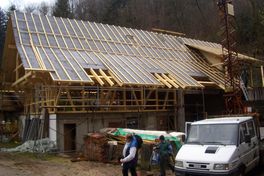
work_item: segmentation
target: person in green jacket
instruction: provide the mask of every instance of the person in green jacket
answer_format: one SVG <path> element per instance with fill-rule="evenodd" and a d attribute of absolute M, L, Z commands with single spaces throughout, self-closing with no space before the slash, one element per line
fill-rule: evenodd
<path fill-rule="evenodd" d="M 174 167 L 169 164 L 169 160 L 170 154 L 172 150 L 170 143 L 169 143 L 166 141 L 164 136 L 162 134 L 159 138 L 160 142 L 158 146 L 160 163 L 159 161 L 160 167 L 160 176 L 166 176 L 166 169 L 169 165 L 172 170 L 173 171 L 174 171 Z"/>

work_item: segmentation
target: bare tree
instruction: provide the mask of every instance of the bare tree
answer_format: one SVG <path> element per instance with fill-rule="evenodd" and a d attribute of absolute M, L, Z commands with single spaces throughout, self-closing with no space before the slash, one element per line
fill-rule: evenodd
<path fill-rule="evenodd" d="M 42 2 L 38 7 L 39 13 L 45 15 L 49 15 L 51 11 L 51 7 L 46 4 L 48 3 Z"/>
<path fill-rule="evenodd" d="M 24 11 L 27 13 L 37 13 L 38 11 L 37 5 L 34 3 L 32 3 L 28 5 L 24 8 Z"/>
<path fill-rule="evenodd" d="M 3 9 L 0 8 L 0 64 L 1 66 L 1 62 L 3 51 L 4 46 L 5 38 L 7 23 L 7 17 Z"/>

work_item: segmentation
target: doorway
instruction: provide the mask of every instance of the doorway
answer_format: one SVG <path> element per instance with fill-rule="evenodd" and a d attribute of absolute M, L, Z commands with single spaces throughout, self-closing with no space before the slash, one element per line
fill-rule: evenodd
<path fill-rule="evenodd" d="M 75 151 L 76 149 L 76 124 L 64 124 L 64 151 L 67 152 Z"/>

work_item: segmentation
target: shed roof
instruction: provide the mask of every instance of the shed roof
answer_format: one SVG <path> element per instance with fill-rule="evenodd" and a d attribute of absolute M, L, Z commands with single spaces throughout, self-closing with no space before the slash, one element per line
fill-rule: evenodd
<path fill-rule="evenodd" d="M 110 74 L 119 85 L 138 85 L 163 86 L 179 88 L 196 87 L 204 87 L 196 77 L 205 78 L 222 88 L 224 87 L 224 77 L 223 73 L 214 67 L 210 66 L 206 59 L 191 51 L 179 37 L 140 30 L 85 21 L 81 21 L 50 16 L 37 15 L 28 13 L 15 12 L 11 14 L 12 28 L 14 34 L 15 42 L 25 70 L 44 71 L 49 73 L 53 81 L 63 82 L 62 81 L 92 83 L 94 82 L 88 72 L 95 74 Z"/>
<path fill-rule="evenodd" d="M 187 38 L 181 37 L 180 38 L 183 42 L 183 43 L 192 48 L 193 48 L 210 53 L 215 55 L 221 58 L 223 57 L 223 51 L 222 45 L 216 43 L 204 41 Z M 259 64 L 259 63 L 262 64 L 264 63 L 264 61 L 258 59 L 242 54 L 238 53 L 238 59 L 249 62 Z"/>

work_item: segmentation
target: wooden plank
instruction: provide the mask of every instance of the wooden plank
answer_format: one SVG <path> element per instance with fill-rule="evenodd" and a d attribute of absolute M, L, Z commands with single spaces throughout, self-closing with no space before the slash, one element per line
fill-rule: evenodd
<path fill-rule="evenodd" d="M 149 47 L 151 47 L 150 43 L 146 41 L 146 40 L 142 34 L 143 32 L 141 29 L 140 32 L 137 30 L 134 31 L 137 32 L 140 37 L 141 35 L 141 38 L 145 41 L 143 42 L 148 43 L 147 47 L 144 48 L 152 55 L 149 57 L 156 58 L 149 49 Z"/>
<path fill-rule="evenodd" d="M 51 46 L 48 39 L 47 34 L 47 33 L 43 24 L 40 13 L 39 16 L 38 14 L 39 20 L 41 24 L 42 28 L 44 32 L 45 37 L 49 47 Z"/>
<path fill-rule="evenodd" d="M 90 27 L 93 31 L 101 44 L 106 52 L 107 52 L 106 48 L 105 47 L 102 43 L 102 40 L 98 37 L 97 33 L 93 27 L 92 27 L 90 22 L 88 22 L 88 23 Z M 99 28 L 97 27 L 95 22 L 92 23 L 95 24 L 96 27 Z M 101 33 L 100 29 L 97 30 Z M 103 52 L 102 50 L 101 52 Z M 102 34 L 102 36 L 103 36 L 103 35 Z"/>
<path fill-rule="evenodd" d="M 264 87 L 264 72 L 263 65 L 261 65 L 260 69 L 261 67 L 261 75 L 262 83 L 262 87 Z"/>
<path fill-rule="evenodd" d="M 31 30 L 32 34 L 35 33 L 37 35 L 39 43 L 42 45 L 42 41 L 40 39 L 39 32 L 37 32 L 38 30 L 36 26 L 35 20 L 32 13 L 31 12 L 31 16 L 34 26 L 36 32 L 32 32 Z M 36 46 L 36 45 L 35 44 L 35 46 Z"/>
<path fill-rule="evenodd" d="M 132 73 L 127 70 L 129 69 L 124 70 L 137 82 L 135 83 L 147 83 L 142 77 L 142 76 L 143 75 L 145 75 L 145 77 L 149 77 L 147 75 L 142 73 L 135 64 L 130 61 L 131 57 L 127 58 L 128 57 L 124 58 L 121 58 L 123 57 L 117 55 L 115 56 L 119 58 L 118 62 L 119 61 L 124 63 L 122 64 L 124 64 L 131 70 L 133 74 L 130 74 Z M 132 65 L 138 69 L 136 70 L 134 70 L 132 66 Z M 139 75 L 141 74 L 138 73 L 139 71 L 142 75 Z M 118 63 L 119 65 L 119 62 Z M 137 77 L 139 78 L 136 78 Z"/>
<path fill-rule="evenodd" d="M 201 84 L 206 84 L 217 85 L 215 82 L 207 81 L 196 81 Z"/>
<path fill-rule="evenodd" d="M 65 46 L 67 47 L 65 48 L 69 48 L 66 42 L 65 41 L 64 37 L 66 36 L 64 35 L 63 35 L 59 25 L 58 24 L 57 20 L 55 16 L 53 16 L 53 18 L 55 22 L 58 27 L 58 29 L 59 31 Z"/>
<path fill-rule="evenodd" d="M 139 105 L 140 103 L 139 104 L 138 99 L 136 95 L 135 90 L 131 90 L 133 96 L 136 102 L 136 105 Z"/>
<path fill-rule="evenodd" d="M 55 72 L 55 73 L 60 80 L 61 78 L 57 72 L 54 66 L 46 52 L 44 48 L 42 46 L 42 49 L 45 55 L 52 67 Z M 53 79 L 54 81 L 54 78 L 51 73 L 50 75 Z M 41 54 L 40 57 L 42 57 Z M 37 49 L 38 51 L 38 48 Z M 43 61 L 43 58 L 42 59 Z"/>
<path fill-rule="evenodd" d="M 41 62 L 41 60 L 39 58 L 38 54 L 36 52 L 32 39 L 31 32 L 29 27 L 27 18 L 25 13 L 23 13 L 25 20 L 25 21 L 27 28 L 27 32 L 29 36 L 29 42 L 33 51 L 34 54 L 37 62 L 38 62 L 38 64 L 41 69 L 45 69 L 45 66 L 43 62 Z"/>
<path fill-rule="evenodd" d="M 82 42 L 81 42 L 79 37 L 75 30 L 74 26 L 72 25 L 71 20 L 67 18 L 67 19 L 69 23 L 72 28 L 75 35 L 76 37 L 77 35 L 77 40 L 78 40 L 83 50 L 84 49 L 85 49 L 83 45 L 82 46 Z M 75 47 L 77 50 L 76 46 Z M 76 22 L 76 24 L 77 24 L 77 23 Z M 77 26 L 78 28 L 78 25 Z"/>
<path fill-rule="evenodd" d="M 162 61 L 157 60 L 156 64 L 158 65 L 165 70 L 167 70 L 169 74 L 170 74 L 178 78 L 179 79 L 174 79 L 177 80 L 179 85 L 181 85 L 181 87 L 185 86 L 185 87 L 189 85 L 190 84 L 187 84 L 185 80 L 180 77 L 175 75 L 174 72 L 175 74 L 174 70 L 171 69 L 173 68 L 170 68 L 165 65 L 164 64 Z M 180 73 L 177 74 L 179 74 L 185 78 L 185 79 L 189 79 L 187 78 Z"/>
<path fill-rule="evenodd" d="M 75 43 L 74 43 L 71 35 L 68 30 L 67 26 L 65 25 L 64 18 L 60 17 L 61 21 L 62 22 L 69 37 L 73 45 L 75 50 L 76 50 L 76 48 Z M 66 20 L 66 19 L 65 18 L 65 20 Z"/>
<path fill-rule="evenodd" d="M 89 76 L 84 69 L 76 59 L 70 51 L 68 51 L 69 53 L 75 61 L 80 68 L 83 69 L 84 76 L 85 74 L 89 79 Z M 78 53 L 82 58 L 83 58 L 82 55 L 81 55 Z M 94 83 L 93 82 L 92 79 L 90 82 Z M 84 81 L 82 78 L 80 79 Z M 78 51 L 77 50 L 77 52 L 78 52 Z M 79 74 L 78 73 L 78 75 L 79 75 Z"/>
<path fill-rule="evenodd" d="M 90 48 L 91 48 L 88 41 L 83 32 L 83 31 L 76 20 L 74 18 L 74 21 L 76 25 L 82 34 L 84 39 L 85 39 L 85 41 Z M 85 49 L 81 42 L 80 42 L 84 50 L 85 50 Z"/>
<path fill-rule="evenodd" d="M 116 81 L 116 82 L 122 85 L 124 84 L 122 82 L 124 81 L 121 81 L 117 75 L 114 74 L 116 73 L 110 72 L 108 72 L 112 74 L 110 74 Z M 122 72 L 118 71 L 119 69 L 114 65 L 112 65 L 118 72 L 119 73 L 127 80 L 125 81 L 129 81 L 126 77 Z M 107 60 L 109 60 L 105 55 L 101 54 L 100 55 L 96 53 L 93 54 L 95 54 L 100 58 L 101 55 L 103 57 Z M 106 65 L 109 65 L 105 63 L 103 59 L 100 60 Z M 111 57 L 111 55 L 108 56 Z M 114 75 L 115 75 L 116 76 L 112 76 Z"/>
<path fill-rule="evenodd" d="M 169 88 L 173 87 L 165 80 L 159 75 L 156 73 L 153 74 L 158 78 L 158 80 L 168 87 Z"/>
<path fill-rule="evenodd" d="M 179 86 L 174 82 L 175 81 L 165 75 L 163 72 L 162 74 L 161 74 L 164 79 L 176 88 L 179 88 Z"/>
<path fill-rule="evenodd" d="M 113 55 L 108 55 L 114 60 L 115 60 L 115 61 L 119 66 L 117 70 L 123 75 L 124 72 L 128 73 L 128 74 L 137 84 L 140 83 L 138 79 L 133 76 L 132 74 L 127 71 L 128 70 L 123 68 L 125 67 L 121 66 L 121 63 L 119 62 L 123 62 L 123 64 L 124 64 L 129 68 L 130 68 L 131 71 L 133 71 L 133 70 L 130 65 L 125 63 L 122 57 L 121 59 L 119 55 L 115 55 L 115 57 L 111 56 Z M 127 79 L 128 83 L 130 83 L 129 79 Z M 122 70 L 125 71 L 122 73 L 121 69 Z M 137 73 L 136 75 L 140 78 Z M 125 78 L 127 78 L 126 75 Z"/>
<path fill-rule="evenodd" d="M 177 76 L 173 76 L 170 74 L 169 73 L 168 77 L 176 82 L 176 84 L 183 88 L 183 89 L 187 87 L 188 85 L 174 78 L 175 77 Z"/>
<path fill-rule="evenodd" d="M 26 58 L 26 62 L 27 61 L 30 68 L 33 68 L 30 62 L 27 54 L 23 45 L 21 45 L 22 50 Z"/>
<path fill-rule="evenodd" d="M 98 82 L 102 87 L 104 84 L 104 83 L 94 70 L 91 68 L 90 67 L 90 71 Z"/>
<path fill-rule="evenodd" d="M 100 51 L 95 41 L 94 40 L 94 39 L 87 28 L 84 22 L 82 21 L 81 21 L 86 31 L 91 37 L 91 38 L 95 45 L 97 49 L 97 51 Z M 94 49 L 89 45 L 89 46 L 93 52 L 94 51 L 96 50 L 92 50 Z M 88 41 L 87 43 L 89 43 Z M 89 24 L 89 23 L 88 22 L 88 24 Z"/>
<path fill-rule="evenodd" d="M 22 44 L 22 39 L 20 33 L 20 28 L 18 24 L 17 16 L 16 12 L 17 13 L 16 11 L 12 12 L 14 13 L 16 25 L 18 33 L 19 39 L 20 44 Z"/>
<path fill-rule="evenodd" d="M 106 50 L 108 53 L 113 53 L 114 55 L 114 51 L 109 43 L 110 43 L 109 39 L 108 41 L 106 37 L 98 26 L 97 23 L 94 23 L 98 30 L 101 34 L 106 42 L 106 43 L 108 46 L 112 51 L 113 52 L 109 52 Z M 101 26 L 104 30 L 110 39 L 113 41 L 113 40 L 107 31 L 105 30 L 104 25 L 101 24 Z M 106 49 L 105 46 L 104 48 Z"/>
<path fill-rule="evenodd" d="M 143 82 L 147 83 L 149 81 L 154 84 L 158 84 L 154 82 L 155 80 L 150 78 L 152 77 L 152 76 L 150 72 L 143 67 L 139 66 L 136 64 L 134 63 L 137 63 L 139 59 L 136 57 L 129 57 L 131 58 L 127 59 L 128 63 L 127 65 L 132 65 L 138 70 L 133 70 L 131 66 L 131 68 L 134 72 L 139 77 L 143 80 Z M 136 58 L 137 60 L 134 59 Z M 134 62 L 131 61 L 133 60 Z M 141 74 L 138 74 L 139 73 Z"/>
<path fill-rule="evenodd" d="M 16 60 L 16 67 L 14 71 L 15 71 L 15 74 L 16 76 L 15 77 L 17 81 L 19 78 L 19 66 L 20 68 L 19 63 L 19 59 L 18 61 L 19 57 L 18 59 L 19 56 L 17 51 L 15 62 Z M 22 65 L 21 63 L 20 65 Z"/>
<path fill-rule="evenodd" d="M 27 73 L 23 76 L 15 81 L 12 85 L 12 87 L 17 85 L 31 76 L 32 76 L 32 71 L 31 71 Z"/>
<path fill-rule="evenodd" d="M 108 30 L 106 30 L 105 26 L 104 28 L 105 30 L 109 36 L 111 38 L 112 42 L 115 46 L 121 55 L 121 53 L 122 53 L 118 47 L 117 47 L 116 43 L 120 43 L 120 41 L 118 41 L 113 40 L 113 39 L 109 33 L 109 32 L 110 30 L 111 32 L 115 37 L 117 40 L 119 39 L 118 38 L 109 25 L 107 24 L 106 26 L 108 27 L 109 31 Z M 111 49 L 114 51 L 116 50 Z"/>
<path fill-rule="evenodd" d="M 104 79 L 108 82 L 111 87 L 114 85 L 114 81 L 113 83 L 112 80 L 106 75 L 102 69 L 99 69 L 100 74 L 102 75 Z"/>
<path fill-rule="evenodd" d="M 160 56 L 158 52 L 156 52 L 158 48 L 158 45 L 154 45 L 157 43 L 152 42 L 154 41 L 150 39 L 152 38 L 148 37 L 147 32 L 142 32 L 142 35 L 144 35 L 144 38 L 149 39 L 147 40 L 151 42 L 153 46 L 151 47 L 154 52 L 158 57 L 159 58 L 163 58 L 161 57 Z M 157 58 L 156 56 L 155 58 Z"/>
<path fill-rule="evenodd" d="M 50 49 L 56 59 L 62 68 L 62 69 L 68 78 L 68 79 L 72 81 L 72 80 L 68 73 L 64 67 L 60 60 L 57 56 L 55 52 L 54 52 L 52 48 Z"/>
<path fill-rule="evenodd" d="M 76 111 L 75 105 L 74 105 L 71 94 L 70 93 L 69 88 L 66 88 L 67 96 L 68 100 L 70 103 L 72 107 L 72 110 L 75 111 Z"/>
<path fill-rule="evenodd" d="M 67 56 L 66 56 L 62 50 L 61 48 L 60 51 L 64 57 L 65 59 L 73 69 L 74 71 L 80 79 L 81 80 L 83 80 L 79 73 L 78 73 L 72 64 L 69 60 Z M 69 51 L 70 54 L 73 58 L 74 60 L 74 58 Z M 80 68 L 83 68 L 80 66 L 79 64 Z M 89 78 L 89 77 L 87 74 L 88 78 Z M 76 60 L 75 61 L 78 63 Z M 65 70 L 66 70 L 66 69 L 65 68 Z"/>
<path fill-rule="evenodd" d="M 146 56 L 149 57 L 148 55 L 143 49 L 141 50 L 144 54 L 143 56 L 142 53 L 137 49 L 138 52 L 144 59 Z M 138 39 L 139 42 L 140 40 L 140 44 L 139 48 L 142 48 L 142 46 L 146 47 L 140 38 L 138 36 L 137 40 Z M 134 34 L 129 33 L 132 35 L 137 36 L 137 35 L 134 30 L 132 30 L 130 31 Z"/>
<path fill-rule="evenodd" d="M 161 108 L 165 110 L 166 108 L 166 103 L 168 103 L 169 93 L 170 92 L 166 91 L 166 94 L 164 99 L 163 108 Z"/>
<path fill-rule="evenodd" d="M 8 45 L 8 49 L 17 49 L 16 46 L 17 45 L 9 44 Z"/>
<path fill-rule="evenodd" d="M 62 89 L 62 86 L 59 86 L 59 91 L 58 89 L 57 95 L 55 99 L 55 103 L 54 101 L 56 107 L 58 104 L 58 103 Z M 55 91 L 54 90 L 54 92 L 55 92 Z"/>
<path fill-rule="evenodd" d="M 49 19 L 46 15 L 45 17 L 51 30 L 52 34 L 53 35 L 58 47 L 60 46 L 54 31 L 53 28 L 53 27 L 50 23 Z"/>
<path fill-rule="evenodd" d="M 127 40 L 122 36 L 127 36 L 127 34 L 122 30 L 126 28 L 122 27 L 118 26 L 119 27 L 115 27 L 115 28 L 121 37 L 124 39 L 125 42 L 126 43 L 121 45 L 122 47 L 125 51 L 127 55 L 132 56 L 134 56 L 130 54 L 126 48 L 126 47 L 123 46 L 125 45 L 130 46 L 131 45 L 132 47 L 133 43 L 129 43 L 125 41 Z M 122 35 L 121 33 L 122 31 Z"/>

